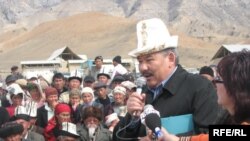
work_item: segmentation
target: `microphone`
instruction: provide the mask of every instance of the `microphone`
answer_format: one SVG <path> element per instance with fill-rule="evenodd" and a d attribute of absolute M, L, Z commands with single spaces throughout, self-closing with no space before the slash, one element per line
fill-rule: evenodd
<path fill-rule="evenodd" d="M 142 88 L 145 84 L 146 86 L 146 79 L 143 77 L 141 77 L 137 79 L 135 83 L 136 83 L 137 89 L 136 87 L 136 92 L 139 94 L 141 94 L 142 90 Z"/>
<path fill-rule="evenodd" d="M 141 77 L 137 79 L 135 83 L 136 83 L 137 89 L 136 87 L 136 92 L 137 94 L 141 94 L 142 92 L 142 88 L 145 84 L 146 86 L 146 79 L 143 77 Z M 141 111 L 135 111 L 133 114 L 133 116 L 136 120 L 136 117 L 140 112 Z"/>
<path fill-rule="evenodd" d="M 142 123 L 143 123 L 150 129 L 151 129 L 157 138 L 162 137 L 163 135 L 161 131 L 161 121 L 159 111 L 155 110 L 152 105 L 149 104 L 144 107 L 144 111 L 141 115 L 141 119 Z"/>

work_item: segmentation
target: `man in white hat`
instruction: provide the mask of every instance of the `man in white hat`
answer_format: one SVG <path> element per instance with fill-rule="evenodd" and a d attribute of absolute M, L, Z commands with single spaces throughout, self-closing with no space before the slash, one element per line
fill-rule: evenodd
<path fill-rule="evenodd" d="M 79 89 L 79 90 L 81 89 L 82 77 L 81 73 L 80 72 L 76 70 L 77 71 L 72 72 L 70 77 L 68 79 L 69 86 L 68 87 L 68 91 L 65 92 L 60 94 L 59 98 L 59 102 L 64 103 L 70 104 L 69 103 L 69 98 L 70 90 L 73 89 Z"/>
<path fill-rule="evenodd" d="M 80 137 L 77 132 L 77 129 L 75 124 L 68 122 L 63 122 L 62 125 L 62 129 L 60 129 L 57 135 L 55 136 L 57 136 L 57 140 L 60 141 L 78 141 L 78 140 Z"/>
<path fill-rule="evenodd" d="M 17 106 L 15 109 L 15 116 L 13 117 L 13 121 L 14 120 L 18 123 L 22 125 L 23 125 L 24 130 L 22 135 L 23 137 L 23 141 L 29 141 L 34 140 L 39 141 L 43 141 L 45 140 L 43 136 L 42 135 L 37 133 L 30 130 L 31 125 L 30 121 L 31 117 L 29 114 L 29 110 L 28 107 L 21 106 Z"/>
<path fill-rule="evenodd" d="M 138 47 L 128 54 L 138 59 L 139 65 L 139 69 L 142 75 L 146 80 L 146 88 L 142 93 L 144 94 L 133 93 L 129 98 L 127 102 L 127 107 L 128 113 L 125 117 L 125 123 L 120 122 L 117 127 L 121 128 L 129 124 L 132 116 L 137 117 L 142 111 L 145 104 L 151 104 L 154 108 L 160 112 L 161 119 L 171 116 L 180 116 L 190 114 L 193 116 L 194 126 L 194 130 L 190 131 L 195 134 L 206 132 L 208 131 L 208 125 L 212 124 L 216 117 L 218 110 L 216 92 L 211 83 L 197 75 L 190 74 L 179 65 L 179 61 L 177 51 L 178 36 L 170 36 L 167 28 L 162 20 L 156 18 L 140 21 L 137 26 Z M 139 122 L 135 122 L 118 134 L 124 138 L 135 138 L 146 135 L 145 128 Z M 119 140 L 115 134 L 113 134 L 113 140 Z"/>

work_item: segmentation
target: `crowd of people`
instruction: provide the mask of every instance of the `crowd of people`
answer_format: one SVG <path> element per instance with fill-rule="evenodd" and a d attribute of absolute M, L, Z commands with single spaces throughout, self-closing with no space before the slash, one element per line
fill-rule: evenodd
<path fill-rule="evenodd" d="M 121 57 L 116 55 L 113 59 L 114 70 L 108 70 L 103 64 L 103 56 L 95 56 L 95 65 L 90 70 L 88 75 L 83 78 L 76 73 L 68 78 L 65 78 L 63 74 L 59 72 L 55 73 L 50 83 L 41 76 L 33 77 L 25 77 L 18 70 L 17 65 L 11 68 L 12 74 L 8 75 L 5 80 L 6 88 L 1 82 L 0 87 L 1 100 L 0 115 L 0 140 L 9 141 L 31 141 L 36 140 L 57 141 L 112 141 L 135 140 L 147 141 L 151 140 L 168 141 L 188 140 L 195 141 L 204 141 L 208 140 L 208 126 L 215 124 L 249 124 L 250 112 L 250 107 L 249 103 L 250 95 L 250 52 L 244 51 L 230 54 L 222 59 L 217 66 L 205 66 L 201 68 L 199 74 L 188 73 L 179 63 L 179 57 L 177 48 L 178 44 L 178 37 L 170 35 L 163 21 L 155 18 L 138 22 L 137 27 L 138 47 L 128 54 L 137 59 L 139 63 L 139 68 L 143 80 L 135 80 L 121 64 Z M 169 120 L 169 116 L 174 121 L 188 115 L 190 115 L 193 126 L 190 130 L 184 132 L 172 133 L 171 129 L 163 125 L 161 128 L 163 134 L 159 137 L 155 136 L 154 131 L 148 128 L 145 122 L 141 122 L 142 118 L 141 115 L 146 104 L 150 104 L 159 114 L 159 118 Z M 145 82 L 140 93 L 137 89 L 141 82 Z M 170 126 L 177 126 L 174 123 Z M 183 127 L 188 126 L 183 123 Z"/>

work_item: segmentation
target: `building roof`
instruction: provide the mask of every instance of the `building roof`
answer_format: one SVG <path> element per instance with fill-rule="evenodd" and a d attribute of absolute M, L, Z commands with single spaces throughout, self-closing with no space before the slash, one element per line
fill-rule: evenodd
<path fill-rule="evenodd" d="M 82 60 L 82 58 L 80 57 L 72 51 L 69 47 L 65 46 L 65 47 L 55 50 L 47 60 L 54 60 L 58 58 L 59 57 L 60 57 L 65 60 L 78 60 L 76 59 Z"/>
<path fill-rule="evenodd" d="M 240 45 L 242 44 L 237 44 L 233 45 L 222 45 L 212 58 L 211 60 L 213 60 L 221 58 L 233 52 L 237 52 L 241 51 L 245 49 L 245 50 L 249 50 L 250 52 L 250 44 Z"/>
<path fill-rule="evenodd" d="M 50 60 L 52 61 L 48 60 L 43 60 L 45 61 L 21 61 L 20 63 L 21 65 L 34 64 L 60 64 L 60 60 Z"/>

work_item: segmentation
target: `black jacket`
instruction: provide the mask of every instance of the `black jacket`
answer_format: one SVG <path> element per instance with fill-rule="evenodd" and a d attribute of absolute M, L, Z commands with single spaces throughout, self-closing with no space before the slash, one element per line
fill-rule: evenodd
<path fill-rule="evenodd" d="M 45 108 L 45 105 L 41 107 L 39 109 L 38 107 L 37 114 L 37 118 L 36 125 L 40 127 L 45 128 L 47 126 L 48 120 L 48 112 Z"/>

